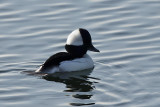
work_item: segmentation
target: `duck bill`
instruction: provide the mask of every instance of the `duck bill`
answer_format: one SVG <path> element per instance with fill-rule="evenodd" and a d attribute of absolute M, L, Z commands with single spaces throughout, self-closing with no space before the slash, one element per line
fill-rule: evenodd
<path fill-rule="evenodd" d="M 88 47 L 88 50 L 95 52 L 101 52 L 92 45 Z"/>

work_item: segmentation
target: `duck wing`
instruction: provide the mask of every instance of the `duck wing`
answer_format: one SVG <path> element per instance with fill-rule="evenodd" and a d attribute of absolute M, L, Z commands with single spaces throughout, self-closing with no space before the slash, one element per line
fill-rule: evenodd
<path fill-rule="evenodd" d="M 66 52 L 61 52 L 57 53 L 49 57 L 44 63 L 43 65 L 42 63 L 42 70 L 47 69 L 51 67 L 56 66 L 60 64 L 60 62 L 68 60 L 71 60 L 75 58 L 75 57 L 70 54 Z"/>

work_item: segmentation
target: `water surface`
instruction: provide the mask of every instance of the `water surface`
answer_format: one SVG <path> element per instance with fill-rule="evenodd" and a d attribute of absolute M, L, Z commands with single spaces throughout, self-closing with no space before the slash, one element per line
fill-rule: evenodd
<path fill-rule="evenodd" d="M 0 107 L 27 107 L 31 106 L 38 107 L 63 107 L 78 106 L 101 107 L 159 107 L 160 105 L 160 69 L 159 71 L 160 63 L 160 12 L 160 1 L 156 0 L 81 0 L 83 1 L 65 0 L 44 0 L 1 0 L 0 3 Z M 29 75 L 23 72 L 26 71 L 34 71 L 50 56 L 58 52 L 63 51 L 67 36 L 71 31 L 80 27 L 88 29 L 92 36 L 93 43 L 102 53 L 98 53 L 88 52 L 95 62 L 95 68 L 90 71 L 85 71 L 77 73 L 62 74 L 56 74 L 56 76 L 33 75 Z"/>

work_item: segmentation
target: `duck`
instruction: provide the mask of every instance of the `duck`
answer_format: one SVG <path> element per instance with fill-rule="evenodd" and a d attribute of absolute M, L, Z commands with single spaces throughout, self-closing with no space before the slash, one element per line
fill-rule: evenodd
<path fill-rule="evenodd" d="M 35 72 L 38 73 L 44 73 L 51 74 L 57 72 L 68 72 L 79 71 L 89 69 L 93 69 L 94 67 L 94 63 L 92 59 L 87 53 L 87 51 L 100 52 L 97 48 L 94 47 L 92 43 L 92 39 L 90 34 L 87 29 L 82 28 L 78 28 L 70 33 L 68 37 L 66 42 L 65 47 L 66 52 L 59 52 L 49 57 Z"/>

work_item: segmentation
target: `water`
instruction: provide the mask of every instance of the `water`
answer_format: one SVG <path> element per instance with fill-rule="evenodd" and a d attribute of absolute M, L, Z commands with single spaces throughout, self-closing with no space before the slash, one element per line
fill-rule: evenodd
<path fill-rule="evenodd" d="M 31 106 L 36 107 L 63 107 L 78 106 L 101 107 L 160 107 L 160 69 L 159 71 L 160 63 L 160 12 L 160 1 L 156 0 L 84 0 L 80 1 L 68 0 L 51 0 L 0 0 L 0 80 L 0 107 L 27 107 Z M 86 71 L 78 73 L 64 74 L 65 75 L 58 74 L 54 77 L 38 75 L 30 75 L 23 72 L 26 71 L 34 71 L 40 65 L 50 56 L 60 51 L 64 51 L 64 47 L 68 34 L 73 30 L 80 27 L 88 29 L 92 35 L 93 43 L 102 53 L 87 52 L 93 59 L 96 65 L 94 69 L 90 71 Z"/>

